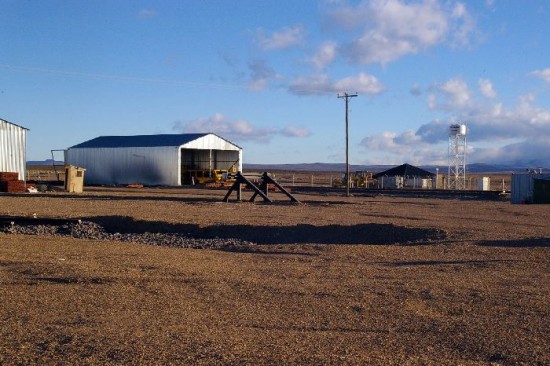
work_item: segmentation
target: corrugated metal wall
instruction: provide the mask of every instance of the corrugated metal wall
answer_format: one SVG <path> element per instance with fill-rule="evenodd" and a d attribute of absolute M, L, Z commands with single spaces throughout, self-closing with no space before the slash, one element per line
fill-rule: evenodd
<path fill-rule="evenodd" d="M 184 148 L 204 150 L 212 149 L 217 150 L 228 150 L 237 151 L 241 149 L 239 147 L 222 138 L 213 134 L 209 134 L 194 140 L 188 143 L 181 146 Z"/>
<path fill-rule="evenodd" d="M 545 203 L 543 202 L 538 202 L 536 199 L 540 197 L 535 197 L 534 190 L 534 183 L 535 179 L 547 180 L 550 179 L 550 175 L 546 174 L 513 174 L 511 184 L 511 204 L 530 203 Z"/>
<path fill-rule="evenodd" d="M 208 134 L 208 135 L 201 137 L 182 146 L 182 149 L 193 149 L 206 151 L 207 154 L 209 150 L 217 150 L 220 162 L 223 160 L 227 161 L 232 160 L 231 164 L 237 160 L 237 171 L 242 171 L 242 149 L 228 141 L 213 134 Z M 227 169 L 230 167 L 224 167 L 225 164 L 220 164 L 219 169 Z M 209 169 L 206 165 L 205 169 Z"/>
<path fill-rule="evenodd" d="M 0 119 L 0 172 L 18 172 L 20 180 L 25 180 L 26 164 L 26 139 L 27 129 L 21 127 Z"/>
<path fill-rule="evenodd" d="M 85 184 L 127 184 L 138 183 L 148 185 L 162 185 L 175 186 L 181 184 L 181 171 L 191 164 L 195 165 L 194 169 L 208 169 L 211 161 L 214 169 L 227 169 L 236 162 L 238 170 L 242 172 L 242 149 L 211 133 L 181 146 L 141 147 L 98 148 L 69 148 L 66 154 L 66 163 L 85 168 Z"/>
<path fill-rule="evenodd" d="M 178 164 L 179 147 L 133 147 L 129 148 L 72 148 L 67 151 L 68 164 L 86 168 L 84 179 L 85 184 L 127 184 L 138 183 L 148 185 L 165 185 L 174 186 L 180 184 Z"/>
<path fill-rule="evenodd" d="M 511 204 L 530 203 L 533 197 L 533 180 L 532 175 L 528 174 L 513 174 L 511 182 Z"/>
<path fill-rule="evenodd" d="M 203 170 L 208 169 L 230 169 L 234 164 L 238 168 L 240 160 L 239 157 L 239 151 L 208 150 L 199 150 L 182 148 L 181 159 L 182 170 L 195 170 L 199 169 Z"/>

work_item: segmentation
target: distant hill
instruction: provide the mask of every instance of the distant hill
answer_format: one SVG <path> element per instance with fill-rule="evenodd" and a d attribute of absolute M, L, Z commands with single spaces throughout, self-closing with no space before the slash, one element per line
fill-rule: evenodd
<path fill-rule="evenodd" d="M 243 169 L 246 170 L 284 171 L 317 172 L 340 172 L 346 170 L 345 164 L 341 163 L 303 163 L 299 164 L 243 164 Z M 359 170 L 369 170 L 372 166 L 360 165 L 350 165 L 350 170 L 356 171 Z"/>
<path fill-rule="evenodd" d="M 303 163 L 301 164 L 243 164 L 243 170 L 264 171 L 285 171 L 308 172 L 344 172 L 346 168 L 345 163 Z M 517 166 L 501 164 L 491 164 L 476 163 L 472 164 L 468 164 L 466 168 L 466 172 L 479 173 L 519 173 L 536 167 Z M 350 164 L 350 171 L 368 171 L 377 173 L 394 167 L 398 165 L 356 165 Z M 448 170 L 448 166 L 424 165 L 420 165 L 419 167 L 433 173 L 438 169 L 440 173 L 445 174 Z M 548 171 L 550 168 L 544 167 L 542 171 Z"/>
<path fill-rule="evenodd" d="M 54 160 L 52 159 L 45 159 L 47 160 L 37 161 L 27 161 L 26 163 L 27 165 L 42 166 L 50 166 L 54 165 Z M 55 165 L 64 165 L 64 161 L 55 161 Z"/>
<path fill-rule="evenodd" d="M 308 172 L 344 172 L 346 168 L 345 163 L 318 163 L 278 164 L 243 164 L 243 171 L 285 171 Z M 530 169 L 539 169 L 540 167 L 514 165 L 474 163 L 467 165 L 466 172 L 479 173 L 496 173 L 500 172 L 517 173 L 524 172 Z M 350 171 L 368 171 L 377 173 L 394 167 L 398 165 L 358 165 L 350 164 Z M 419 167 L 433 173 L 438 169 L 441 174 L 445 174 L 449 166 L 421 165 Z M 51 158 L 40 161 L 27 161 L 27 165 L 32 166 L 52 166 L 54 162 Z M 55 165 L 64 165 L 64 162 L 56 160 Z M 543 167 L 543 171 L 548 172 L 550 167 Z"/>

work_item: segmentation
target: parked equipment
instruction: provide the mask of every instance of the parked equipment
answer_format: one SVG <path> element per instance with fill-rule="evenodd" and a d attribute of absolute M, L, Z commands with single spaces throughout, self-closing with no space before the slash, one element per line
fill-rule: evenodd
<path fill-rule="evenodd" d="M 354 188 L 355 187 L 368 187 L 368 184 L 372 179 L 373 172 L 363 171 L 356 171 L 354 172 L 350 172 L 350 187 Z M 333 181 L 333 187 L 346 187 L 346 173 L 342 173 L 341 179 L 337 179 Z"/>

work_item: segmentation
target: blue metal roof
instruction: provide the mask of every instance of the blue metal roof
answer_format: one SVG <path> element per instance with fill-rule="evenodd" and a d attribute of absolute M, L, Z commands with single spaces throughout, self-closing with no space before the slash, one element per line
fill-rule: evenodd
<path fill-rule="evenodd" d="M 170 146 L 180 146 L 195 140 L 201 137 L 208 135 L 208 133 L 195 133 L 191 134 L 170 134 L 148 135 L 124 136 L 101 136 L 70 147 L 73 148 L 109 148 L 132 147 L 147 147 Z"/>

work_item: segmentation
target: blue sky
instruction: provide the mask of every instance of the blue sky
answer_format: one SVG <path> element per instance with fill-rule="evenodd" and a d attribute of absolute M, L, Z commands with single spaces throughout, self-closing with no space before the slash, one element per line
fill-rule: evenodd
<path fill-rule="evenodd" d="M 51 149 L 63 149 L 101 135 L 125 135 L 196 132 L 214 132 L 244 148 L 244 163 L 345 162 L 345 105 L 338 93 L 359 93 L 350 101 L 349 130 L 350 163 L 355 164 L 447 164 L 448 126 L 456 122 L 468 125 L 468 163 L 517 163 L 529 166 L 550 166 L 550 3 L 546 0 L 486 0 L 464 1 L 443 0 L 289 1 L 230 0 L 192 1 L 37 1 L 0 0 L 0 118 L 30 128 L 27 151 L 29 160 L 49 159 Z"/>

